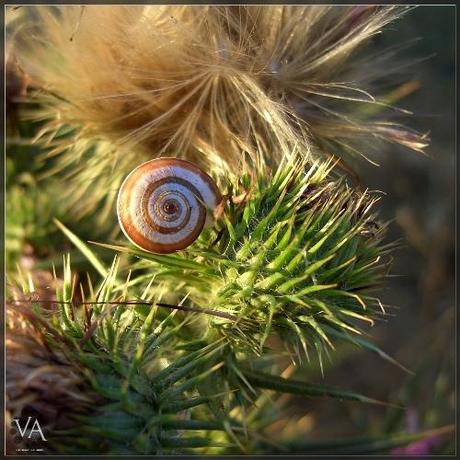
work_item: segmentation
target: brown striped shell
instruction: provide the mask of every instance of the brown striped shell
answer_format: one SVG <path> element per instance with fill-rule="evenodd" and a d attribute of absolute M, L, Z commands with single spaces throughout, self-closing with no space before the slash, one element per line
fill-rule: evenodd
<path fill-rule="evenodd" d="M 134 169 L 126 178 L 122 184 L 118 194 L 117 205 L 117 212 L 120 225 L 124 233 L 131 242 L 143 249 L 150 252 L 162 254 L 171 253 L 185 248 L 196 240 L 206 223 L 211 221 L 212 213 L 221 200 L 221 195 L 215 183 L 210 177 L 194 164 L 184 160 L 173 158 L 159 158 L 144 163 Z"/>

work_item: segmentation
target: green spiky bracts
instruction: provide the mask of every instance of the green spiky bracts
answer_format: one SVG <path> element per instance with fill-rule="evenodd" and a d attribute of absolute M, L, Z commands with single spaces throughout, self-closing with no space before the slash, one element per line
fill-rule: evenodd
<path fill-rule="evenodd" d="M 289 338 L 296 338 L 291 343 L 297 350 L 299 343 L 307 355 L 310 346 L 320 351 L 326 346 L 333 347 L 330 338 L 348 332 L 359 333 L 358 321 L 373 324 L 375 316 L 383 312 L 379 300 L 365 292 L 380 283 L 387 267 L 385 257 L 391 246 L 381 244 L 384 227 L 377 223 L 372 207 L 377 199 L 366 193 L 358 194 L 341 181 L 328 181 L 331 164 L 319 163 L 309 166 L 302 160 L 287 160 L 271 175 L 245 176 L 232 186 L 232 197 L 228 197 L 223 214 L 214 228 L 204 231 L 196 243 L 184 252 L 169 256 L 154 255 L 135 249 L 113 247 L 137 256 L 142 260 L 133 267 L 153 272 L 154 283 L 162 289 L 179 296 L 186 296 L 191 303 L 202 308 L 215 310 L 220 315 L 206 315 L 208 328 L 217 330 L 237 347 L 246 346 L 254 352 L 261 353 L 266 340 L 272 333 L 277 333 L 288 346 Z"/>
<path fill-rule="evenodd" d="M 47 311 L 35 304 L 36 313 L 46 325 L 45 341 L 51 349 L 61 351 L 84 379 L 98 403 L 82 414 L 76 414 L 70 428 L 53 432 L 53 448 L 60 452 L 143 453 L 198 452 L 251 452 L 255 447 L 274 448 L 255 428 L 273 420 L 274 410 L 264 395 L 267 390 L 315 396 L 325 396 L 368 402 L 376 401 L 349 391 L 283 378 L 277 359 L 283 348 L 301 360 L 312 348 L 320 359 L 338 340 L 344 340 L 384 354 L 360 337 L 360 323 L 372 323 L 381 312 L 379 301 L 367 292 L 381 282 L 388 265 L 383 259 L 390 247 L 381 243 L 384 227 L 376 223 L 372 208 L 375 199 L 366 193 L 359 194 L 348 188 L 345 182 L 330 180 L 331 164 L 317 163 L 311 166 L 298 158 L 284 161 L 272 174 L 248 173 L 236 183 L 229 182 L 226 200 L 214 227 L 206 229 L 189 249 L 173 255 L 154 255 L 129 246 L 111 246 L 136 258 L 129 265 L 131 273 L 126 280 L 118 261 L 106 269 L 88 247 L 60 224 L 104 278 L 98 287 L 88 286 L 78 301 L 69 260 L 65 261 L 64 283 L 57 291 L 56 308 Z"/>

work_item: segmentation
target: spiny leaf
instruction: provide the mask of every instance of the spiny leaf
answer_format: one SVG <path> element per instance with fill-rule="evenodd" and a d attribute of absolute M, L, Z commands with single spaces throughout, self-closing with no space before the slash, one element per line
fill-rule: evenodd
<path fill-rule="evenodd" d="M 211 270 L 204 265 L 182 257 L 170 255 L 158 255 L 135 248 L 90 241 L 90 243 L 109 249 L 128 254 L 139 258 L 153 261 L 163 265 L 187 270 L 188 269 L 199 271 L 212 272 Z"/>
<path fill-rule="evenodd" d="M 376 353 L 382 358 L 398 367 L 404 371 L 410 374 L 414 374 L 413 372 L 401 364 L 389 355 L 382 350 L 376 345 L 361 337 L 352 336 L 346 333 L 337 330 L 331 327 L 324 326 L 330 336 L 335 337 L 348 342 L 356 344 L 368 350 L 372 351 Z"/>
<path fill-rule="evenodd" d="M 309 441 L 291 441 L 286 446 L 286 450 L 290 452 L 298 452 L 312 453 L 317 452 L 323 454 L 329 453 L 344 454 L 370 454 L 376 452 L 383 452 L 421 440 L 446 435 L 454 432 L 455 426 L 449 425 L 440 428 L 414 433 L 400 433 L 381 436 L 372 436 L 360 438 L 344 439 L 333 439 L 319 442 Z"/>
<path fill-rule="evenodd" d="M 102 263 L 94 253 L 87 246 L 87 245 L 57 219 L 53 219 L 56 225 L 82 253 L 98 272 L 104 278 L 107 274 L 107 270 Z"/>
<path fill-rule="evenodd" d="M 257 371 L 246 369 L 242 370 L 247 379 L 256 387 L 273 390 L 280 392 L 308 396 L 321 396 L 328 397 L 340 400 L 348 400 L 381 405 L 394 405 L 390 403 L 381 401 L 371 398 L 349 391 L 323 385 L 310 384 L 291 379 L 286 379 L 273 375 Z"/>

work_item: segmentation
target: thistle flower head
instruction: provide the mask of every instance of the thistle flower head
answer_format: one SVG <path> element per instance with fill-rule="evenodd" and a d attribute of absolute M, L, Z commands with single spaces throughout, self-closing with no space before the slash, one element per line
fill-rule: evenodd
<path fill-rule="evenodd" d="M 64 257 L 64 277 L 56 287 L 54 298 L 48 299 L 37 291 L 27 294 L 34 284 L 19 289 L 9 286 L 14 299 L 8 307 L 7 352 L 7 408 L 9 416 L 22 420 L 29 415 L 38 416 L 48 439 L 40 447 L 51 453 L 84 453 L 143 454 L 186 452 L 190 449 L 216 449 L 231 445 L 222 420 L 215 420 L 207 407 L 210 398 L 216 398 L 216 394 L 201 395 L 197 388 L 222 366 L 221 357 L 222 344 L 217 342 L 196 350 L 182 349 L 184 331 L 191 321 L 177 317 L 175 311 L 165 312 L 151 306 L 151 301 L 130 306 L 123 303 L 124 296 L 117 293 L 118 261 L 114 262 L 99 286 L 89 286 L 90 293 L 86 297 L 83 287 L 76 298 L 78 292 L 69 257 Z M 216 437 L 208 434 L 216 431 L 221 435 Z"/>
<path fill-rule="evenodd" d="M 216 226 L 203 232 L 195 244 L 175 256 L 157 256 L 138 250 L 120 247 L 114 248 L 136 255 L 143 260 L 133 267 L 151 272 L 153 283 L 173 296 L 185 296 L 192 304 L 222 313 L 208 317 L 207 325 L 213 335 L 216 330 L 239 348 L 247 348 L 260 354 L 268 337 L 276 333 L 290 350 L 298 351 L 302 346 L 307 355 L 309 346 L 319 351 L 333 346 L 331 338 L 344 337 L 347 333 L 360 334 L 360 322 L 373 324 L 381 309 L 380 302 L 369 293 L 385 276 L 388 263 L 385 257 L 390 247 L 382 244 L 385 225 L 379 224 L 372 208 L 377 199 L 369 193 L 357 194 L 342 181 L 332 180 L 329 175 L 332 164 L 319 162 L 309 166 L 305 158 L 291 157 L 269 175 L 263 173 L 244 176 L 233 188 Z"/>
<path fill-rule="evenodd" d="M 390 70 L 376 58 L 355 65 L 354 53 L 374 35 L 406 10 L 397 7 L 267 6 L 89 6 L 28 7 L 16 40 L 20 65 L 35 84 L 35 100 L 41 102 L 41 108 L 30 111 L 33 118 L 47 121 L 35 137 L 48 149 L 48 158 L 58 156 L 56 167 L 66 170 L 73 183 L 69 204 L 82 207 L 81 214 L 94 209 L 103 198 L 110 202 L 123 177 L 135 166 L 150 158 L 163 155 L 185 157 L 217 175 L 240 174 L 245 163 L 275 165 L 298 144 L 306 156 L 314 157 L 319 154 L 338 155 L 356 151 L 366 137 L 385 138 L 421 150 L 426 142 L 416 134 L 368 114 L 368 109 L 385 108 L 374 95 L 373 81 Z"/>

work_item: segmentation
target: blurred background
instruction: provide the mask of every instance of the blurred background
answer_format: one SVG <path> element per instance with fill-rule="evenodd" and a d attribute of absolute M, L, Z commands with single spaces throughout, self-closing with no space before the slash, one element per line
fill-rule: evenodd
<path fill-rule="evenodd" d="M 413 42 L 402 54 L 411 64 L 404 69 L 407 95 L 396 104 L 415 113 L 407 123 L 421 132 L 428 132 L 431 142 L 426 156 L 392 145 L 386 145 L 375 160 L 379 163 L 377 167 L 363 160 L 352 164 L 360 179 L 360 187 L 384 191 L 380 204 L 382 220 L 390 220 L 388 241 L 401 239 L 402 247 L 395 252 L 392 271 L 381 297 L 390 315 L 370 331 L 376 344 L 414 373 L 410 374 L 366 351 L 343 347 L 331 356 L 332 362 L 326 365 L 324 379 L 318 366 L 314 365 L 304 371 L 304 378 L 342 387 L 382 400 L 388 400 L 405 406 L 406 410 L 394 408 L 347 403 L 339 404 L 333 400 L 308 400 L 291 397 L 288 403 L 293 411 L 307 415 L 293 429 L 296 433 L 307 432 L 310 439 L 320 440 L 403 431 L 416 432 L 455 423 L 455 225 L 454 213 L 456 169 L 455 138 L 455 8 L 447 6 L 420 6 L 387 28 L 384 34 L 376 36 L 371 46 L 378 50 L 403 42 Z M 7 155 L 7 182 L 14 185 L 9 187 L 6 204 L 8 219 L 6 232 L 7 264 L 49 268 L 52 261 L 59 270 L 63 250 L 71 250 L 74 267 L 84 260 L 54 225 L 51 216 L 58 216 L 65 224 L 65 218 L 56 207 L 56 200 L 47 200 L 51 195 L 59 192 L 59 185 L 48 179 L 45 186 L 36 186 L 41 169 L 29 161 L 31 149 L 22 139 L 30 138 L 36 127 L 18 122 L 16 108 L 13 104 L 8 106 L 9 148 L 15 155 Z M 454 440 L 451 434 L 417 447 L 427 454 L 453 454 Z M 98 240 L 98 232 L 107 235 L 107 228 L 85 228 L 83 223 L 78 234 L 83 239 Z M 10 86 L 17 94 L 22 88 Z"/>

